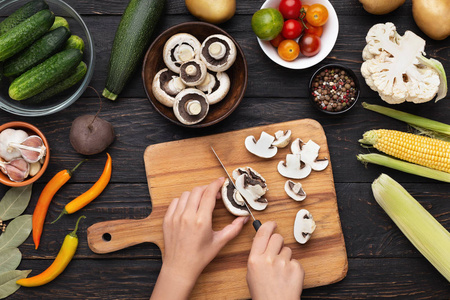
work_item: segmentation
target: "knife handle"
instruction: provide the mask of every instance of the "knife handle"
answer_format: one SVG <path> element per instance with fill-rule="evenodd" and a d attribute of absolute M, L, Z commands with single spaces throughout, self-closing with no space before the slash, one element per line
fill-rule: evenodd
<path fill-rule="evenodd" d="M 262 224 L 259 220 L 254 220 L 253 222 L 253 226 L 256 232 L 257 230 L 258 232 L 259 227 L 260 228 Z"/>

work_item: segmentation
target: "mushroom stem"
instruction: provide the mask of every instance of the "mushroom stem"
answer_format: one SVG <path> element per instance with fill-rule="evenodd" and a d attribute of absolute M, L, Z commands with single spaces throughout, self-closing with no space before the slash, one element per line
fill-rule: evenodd
<path fill-rule="evenodd" d="M 194 65 L 191 65 L 187 66 L 185 70 L 186 74 L 190 76 L 194 76 L 196 75 L 198 70 L 197 69 Z"/>
<path fill-rule="evenodd" d="M 186 103 L 186 111 L 187 111 L 189 115 L 198 115 L 201 111 L 201 103 L 197 100 L 191 100 Z"/>
<path fill-rule="evenodd" d="M 195 55 L 194 51 L 191 46 L 183 44 L 182 44 L 178 47 L 177 52 L 177 54 L 179 61 L 184 62 L 188 61 L 194 58 Z"/>
<path fill-rule="evenodd" d="M 209 46 L 208 51 L 211 56 L 212 57 L 217 60 L 222 59 L 226 53 L 226 49 L 224 45 L 222 43 L 218 42 L 214 42 Z"/>

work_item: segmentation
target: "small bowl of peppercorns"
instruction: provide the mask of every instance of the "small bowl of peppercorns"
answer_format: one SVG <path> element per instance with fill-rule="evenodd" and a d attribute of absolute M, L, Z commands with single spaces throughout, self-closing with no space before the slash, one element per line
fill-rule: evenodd
<path fill-rule="evenodd" d="M 331 114 L 338 114 L 343 113 L 351 109 L 356 103 L 359 97 L 360 91 L 360 86 L 356 74 L 350 69 L 342 65 L 334 64 L 329 64 L 318 69 L 313 75 L 309 83 L 309 97 L 312 102 L 313 106 L 324 113 Z"/>

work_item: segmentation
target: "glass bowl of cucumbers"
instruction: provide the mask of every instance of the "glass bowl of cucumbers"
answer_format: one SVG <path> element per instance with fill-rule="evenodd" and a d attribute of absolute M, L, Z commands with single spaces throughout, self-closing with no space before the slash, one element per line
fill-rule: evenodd
<path fill-rule="evenodd" d="M 88 28 L 80 16 L 71 6 L 60 0 L 10 0 L 0 3 L 0 61 L 1 67 L 0 90 L 0 108 L 12 114 L 31 117 L 49 115 L 66 108 L 72 104 L 80 97 L 87 87 L 93 75 L 95 60 L 94 43 Z"/>

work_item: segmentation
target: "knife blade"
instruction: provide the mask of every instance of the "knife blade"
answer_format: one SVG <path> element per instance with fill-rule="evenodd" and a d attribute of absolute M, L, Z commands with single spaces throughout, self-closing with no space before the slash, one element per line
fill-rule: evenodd
<path fill-rule="evenodd" d="M 256 232 L 259 228 L 262 225 L 260 221 L 256 219 L 255 218 L 250 209 L 247 203 L 247 200 L 241 195 L 242 198 L 247 209 L 254 221 L 253 222 L 253 226 Z M 218 156 L 216 152 L 212 146 L 210 146 L 215 156 L 219 162 L 223 169 L 227 175 L 229 180 L 232 184 L 235 189 L 239 192 L 236 186 L 228 172 L 224 165 Z"/>

